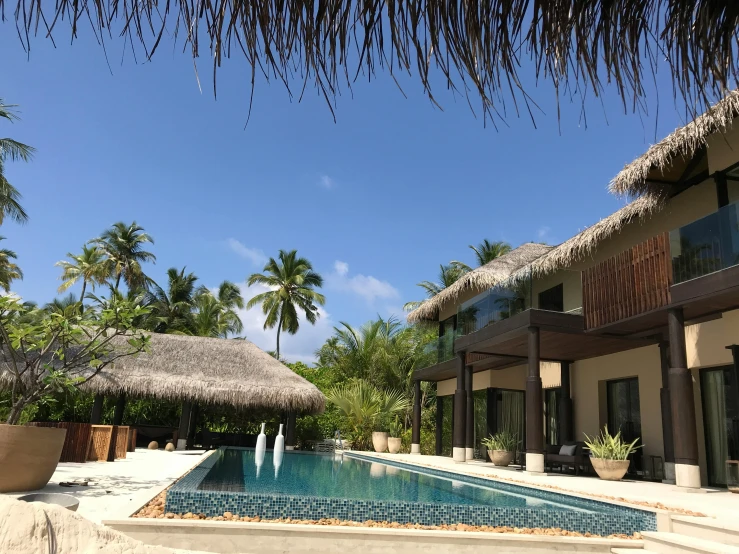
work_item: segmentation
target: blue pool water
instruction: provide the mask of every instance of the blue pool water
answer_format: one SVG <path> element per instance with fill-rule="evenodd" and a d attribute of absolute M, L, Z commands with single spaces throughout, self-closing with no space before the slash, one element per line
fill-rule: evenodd
<path fill-rule="evenodd" d="M 356 521 L 374 520 L 435 525 L 446 523 L 526 527 L 553 527 L 604 535 L 657 529 L 655 515 L 646 511 L 525 487 L 389 461 L 382 463 L 355 453 L 340 456 L 285 452 L 281 459 L 268 450 L 261 460 L 253 449 L 221 448 L 174 485 L 167 494 L 166 510 L 175 513 L 202 513 L 209 516 L 222 515 L 226 510 L 239 515 L 258 516 L 268 519 L 284 518 L 309 519 L 333 518 Z"/>

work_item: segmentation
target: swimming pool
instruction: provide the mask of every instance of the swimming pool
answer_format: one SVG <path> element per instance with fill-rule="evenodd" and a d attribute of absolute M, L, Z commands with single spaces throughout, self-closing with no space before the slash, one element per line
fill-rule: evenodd
<path fill-rule="evenodd" d="M 430 525 L 461 523 L 472 525 L 531 527 L 553 527 L 602 535 L 650 530 L 656 530 L 656 515 L 651 512 L 535 489 L 390 461 L 380 462 L 357 453 L 339 456 L 294 452 L 285 452 L 281 460 L 275 460 L 272 451 L 267 451 L 261 464 L 253 449 L 221 448 L 173 485 L 167 494 L 166 511 L 183 514 L 189 512 L 218 517 L 227 511 L 243 516 L 259 516 L 266 519 L 288 518 L 314 520 L 330 518 L 363 522 L 369 520 Z"/>

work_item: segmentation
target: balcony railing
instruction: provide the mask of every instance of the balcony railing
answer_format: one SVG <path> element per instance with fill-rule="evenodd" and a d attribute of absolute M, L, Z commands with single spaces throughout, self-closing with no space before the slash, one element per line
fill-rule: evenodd
<path fill-rule="evenodd" d="M 458 332 L 448 332 L 431 342 L 424 347 L 424 360 L 418 367 L 427 367 L 450 360 L 454 357 L 454 340 L 460 336 Z"/>
<path fill-rule="evenodd" d="M 530 308 L 532 304 L 531 299 L 531 279 L 528 278 L 513 288 L 492 288 L 463 303 L 458 309 L 457 316 L 457 331 L 460 336 L 476 332 L 496 322 L 504 320 Z"/>
<path fill-rule="evenodd" d="M 739 203 L 733 203 L 721 208 L 716 212 L 670 232 L 670 248 L 672 256 L 672 270 L 675 284 L 700 277 L 739 264 Z"/>

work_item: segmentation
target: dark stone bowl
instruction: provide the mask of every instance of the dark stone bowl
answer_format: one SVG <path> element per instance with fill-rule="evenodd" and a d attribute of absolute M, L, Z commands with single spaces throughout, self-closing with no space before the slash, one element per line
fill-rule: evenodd
<path fill-rule="evenodd" d="M 61 506 L 73 511 L 77 511 L 79 504 L 79 500 L 73 496 L 67 494 L 57 493 L 34 493 L 18 497 L 18 500 L 28 502 L 41 502 Z"/>

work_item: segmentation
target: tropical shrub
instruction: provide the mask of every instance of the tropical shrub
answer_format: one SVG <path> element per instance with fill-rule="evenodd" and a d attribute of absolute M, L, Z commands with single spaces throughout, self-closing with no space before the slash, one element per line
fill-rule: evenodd
<path fill-rule="evenodd" d="M 493 450 L 511 452 L 515 451 L 520 442 L 517 434 L 509 431 L 502 431 L 483 439 L 480 442 L 489 450 Z"/>
<path fill-rule="evenodd" d="M 592 437 L 585 434 L 585 443 L 593 458 L 612 460 L 627 460 L 629 455 L 642 446 L 637 446 L 638 438 L 630 443 L 625 442 L 621 437 L 620 431 L 614 436 L 610 434 L 606 425 L 599 435 Z"/>

